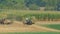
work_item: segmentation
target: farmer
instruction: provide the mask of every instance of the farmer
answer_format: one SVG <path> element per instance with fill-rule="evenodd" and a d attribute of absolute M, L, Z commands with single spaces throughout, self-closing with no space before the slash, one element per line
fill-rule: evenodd
<path fill-rule="evenodd" d="M 30 18 L 26 18 L 25 20 L 27 25 L 32 25 L 32 20 Z"/>

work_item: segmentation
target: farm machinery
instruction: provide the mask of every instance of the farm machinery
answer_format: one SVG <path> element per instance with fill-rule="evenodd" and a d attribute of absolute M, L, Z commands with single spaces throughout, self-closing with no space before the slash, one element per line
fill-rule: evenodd
<path fill-rule="evenodd" d="M 12 21 L 7 19 L 7 18 L 4 18 L 0 19 L 0 24 L 12 24 L 14 22 Z M 34 23 L 31 19 L 27 18 L 23 21 L 23 24 L 30 25 L 34 24 Z"/>
<path fill-rule="evenodd" d="M 0 24 L 11 24 L 12 22 L 12 21 L 5 19 L 7 18 L 4 18 L 0 19 Z"/>
<path fill-rule="evenodd" d="M 31 25 L 35 23 L 31 20 L 32 19 L 26 18 L 23 23 L 23 24 L 30 25 Z"/>

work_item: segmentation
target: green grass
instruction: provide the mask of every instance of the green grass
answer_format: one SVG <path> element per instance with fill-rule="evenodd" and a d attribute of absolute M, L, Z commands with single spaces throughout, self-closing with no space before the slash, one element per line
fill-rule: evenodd
<path fill-rule="evenodd" d="M 60 30 L 60 24 L 47 24 L 45 25 L 41 25 L 49 28 L 57 29 Z"/>
<path fill-rule="evenodd" d="M 60 32 L 14 32 L 12 33 L 0 33 L 1 34 L 60 34 Z"/>

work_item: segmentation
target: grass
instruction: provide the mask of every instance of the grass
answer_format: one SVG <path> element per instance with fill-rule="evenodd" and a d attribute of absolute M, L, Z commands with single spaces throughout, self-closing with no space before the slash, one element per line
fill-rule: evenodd
<path fill-rule="evenodd" d="M 48 24 L 44 25 L 41 26 L 43 26 L 55 29 L 60 30 L 60 24 Z"/>
<path fill-rule="evenodd" d="M 60 32 L 13 32 L 11 33 L 0 33 L 1 34 L 60 34 Z"/>

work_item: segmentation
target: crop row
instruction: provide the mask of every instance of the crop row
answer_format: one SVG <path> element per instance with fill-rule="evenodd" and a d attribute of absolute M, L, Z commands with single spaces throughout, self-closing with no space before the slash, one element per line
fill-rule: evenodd
<path fill-rule="evenodd" d="M 4 15 L 6 14 L 0 14 L 0 19 L 2 17 L 6 17 L 6 15 L 8 19 L 13 19 L 18 20 L 22 20 L 27 17 L 31 18 L 31 20 L 34 16 L 36 20 L 40 20 L 44 21 L 48 20 L 49 22 L 50 20 L 53 21 L 55 20 L 56 21 L 60 20 L 60 14 L 58 13 L 34 13 L 36 14 L 32 13 L 24 14 L 23 15 L 19 13 L 17 14 L 11 14 L 7 13 L 9 14 Z"/>
<path fill-rule="evenodd" d="M 46 13 L 41 13 L 39 14 L 27 14 L 23 17 L 30 17 L 30 19 L 33 15 L 37 20 L 44 20 L 45 21 L 46 20 L 51 21 L 49 20 L 53 21 L 56 20 L 54 21 L 60 20 L 60 14 L 56 14 Z"/>

